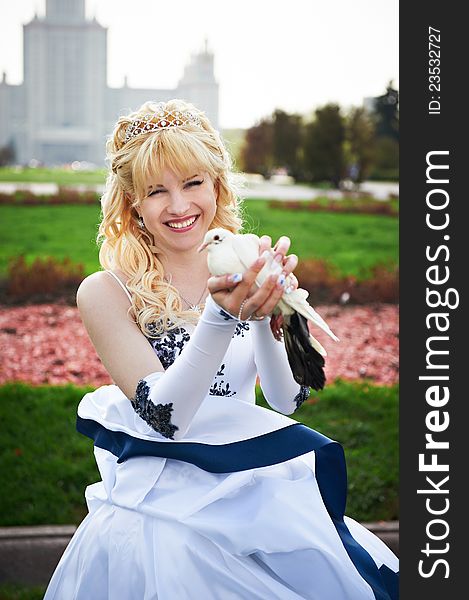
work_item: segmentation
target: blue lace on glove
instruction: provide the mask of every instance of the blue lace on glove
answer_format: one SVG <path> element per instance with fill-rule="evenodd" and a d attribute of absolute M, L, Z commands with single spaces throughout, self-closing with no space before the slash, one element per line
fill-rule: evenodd
<path fill-rule="evenodd" d="M 131 401 L 133 408 L 140 417 L 156 431 L 160 433 L 165 437 L 170 439 L 174 439 L 174 432 L 180 428 L 171 423 L 171 413 L 173 410 L 173 403 L 163 404 L 154 404 L 149 397 L 150 389 L 146 381 L 143 379 L 138 382 L 135 396 Z"/>

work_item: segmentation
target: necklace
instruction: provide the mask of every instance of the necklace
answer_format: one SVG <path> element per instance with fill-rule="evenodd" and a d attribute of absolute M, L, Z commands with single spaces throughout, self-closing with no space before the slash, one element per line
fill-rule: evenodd
<path fill-rule="evenodd" d="M 201 304 L 202 298 L 207 288 L 207 284 L 205 284 L 204 288 L 200 297 L 197 303 L 192 303 L 185 298 L 182 294 L 178 288 L 178 292 L 181 297 L 183 301 L 184 300 L 189 307 L 189 310 L 194 312 L 200 315 L 202 311 Z M 164 278 L 169 284 L 173 285 L 169 279 L 165 276 Z"/>
<path fill-rule="evenodd" d="M 201 301 L 207 287 L 206 284 L 201 295 L 197 303 L 193 304 L 186 299 L 181 293 L 178 289 L 179 294 L 184 301 L 188 304 L 189 308 L 189 310 L 197 313 L 200 315 L 202 311 L 201 305 Z"/>

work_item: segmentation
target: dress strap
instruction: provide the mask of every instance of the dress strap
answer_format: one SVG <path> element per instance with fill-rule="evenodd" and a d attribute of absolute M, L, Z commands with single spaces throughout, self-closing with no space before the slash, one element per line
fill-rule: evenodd
<path fill-rule="evenodd" d="M 130 294 L 128 290 L 121 280 L 113 272 L 109 270 L 104 271 L 106 272 L 113 276 L 117 281 L 122 288 L 124 290 L 128 297 L 130 302 L 132 302 L 132 299 Z"/>

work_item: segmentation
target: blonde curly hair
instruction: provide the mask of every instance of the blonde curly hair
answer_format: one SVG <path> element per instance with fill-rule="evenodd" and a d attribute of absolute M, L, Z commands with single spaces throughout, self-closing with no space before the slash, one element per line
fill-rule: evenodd
<path fill-rule="evenodd" d="M 158 257 L 158 243 L 148 231 L 139 227 L 137 208 L 147 193 L 146 188 L 149 178 L 158 177 L 166 167 L 183 176 L 202 170 L 209 173 L 218 190 L 216 214 L 209 228 L 222 227 L 236 233 L 242 229 L 243 222 L 236 175 L 232 172 L 232 160 L 219 134 L 212 126 L 204 113 L 185 101 L 176 99 L 164 103 L 167 111 L 190 111 L 200 119 L 200 125 L 189 121 L 181 126 L 164 128 L 135 136 L 125 142 L 126 129 L 133 120 L 156 112 L 160 105 L 151 101 L 145 102 L 138 110 L 118 119 L 113 132 L 106 141 L 106 159 L 109 169 L 104 192 L 101 199 L 101 220 L 98 231 L 99 259 L 101 266 L 108 270 L 120 269 L 127 277 L 126 284 L 132 296 L 132 304 L 129 311 L 133 311 L 134 320 L 147 337 L 158 337 L 164 332 L 178 327 L 185 321 L 196 323 L 199 316 L 193 311 L 183 310 L 181 298 L 177 289 L 164 279 L 164 268 Z"/>

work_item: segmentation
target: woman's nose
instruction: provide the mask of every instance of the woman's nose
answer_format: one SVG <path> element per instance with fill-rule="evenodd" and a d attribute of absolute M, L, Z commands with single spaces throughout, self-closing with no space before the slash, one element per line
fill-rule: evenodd
<path fill-rule="evenodd" d="M 168 207 L 168 212 L 179 216 L 187 213 L 191 205 L 180 190 L 176 190 L 170 193 L 170 203 Z"/>

